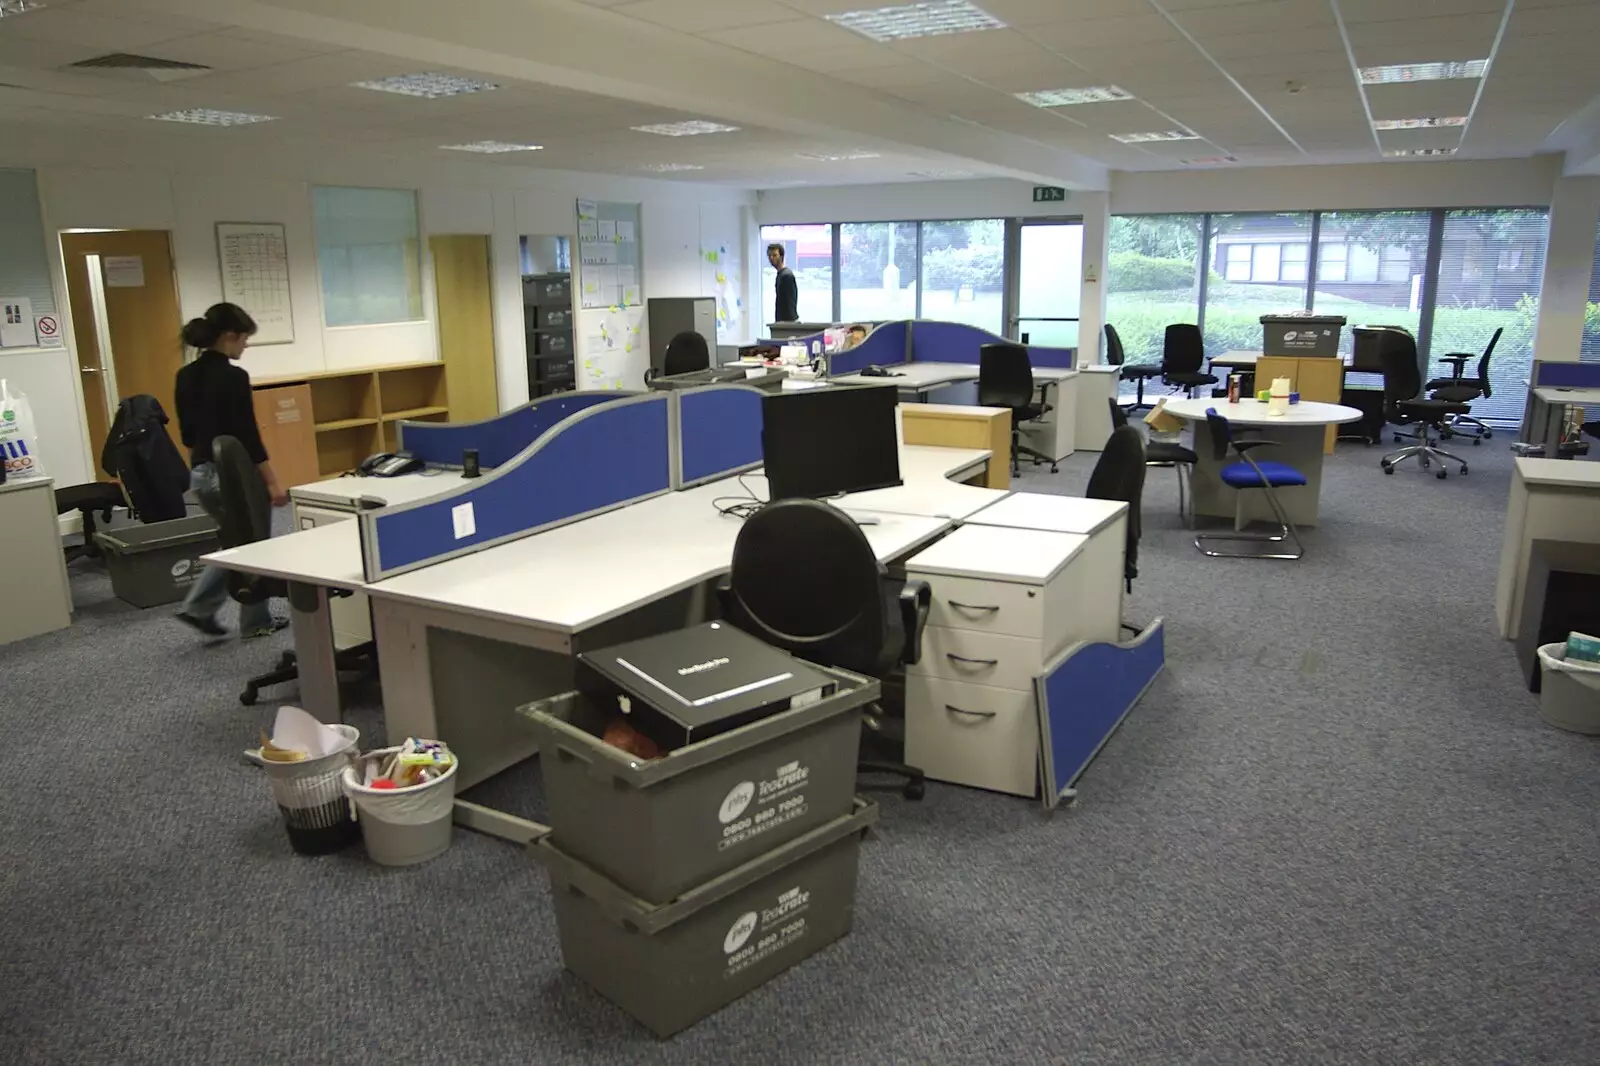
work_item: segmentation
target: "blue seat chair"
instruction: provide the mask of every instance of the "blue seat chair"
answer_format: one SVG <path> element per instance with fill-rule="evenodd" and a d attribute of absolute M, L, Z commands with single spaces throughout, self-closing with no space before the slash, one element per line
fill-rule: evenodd
<path fill-rule="evenodd" d="M 1275 446 L 1280 442 L 1262 439 L 1235 439 L 1227 419 L 1209 408 L 1206 415 L 1216 460 L 1223 463 L 1231 450 L 1240 460 L 1222 468 L 1219 476 L 1225 484 L 1237 490 L 1259 489 L 1263 492 L 1279 523 L 1278 533 L 1206 533 L 1195 537 L 1195 546 L 1206 556 L 1229 558 L 1255 558 L 1297 560 L 1304 555 L 1304 547 L 1297 531 L 1281 505 L 1275 490 L 1282 487 L 1305 486 L 1309 482 L 1303 473 L 1281 462 L 1255 459 L 1250 453 L 1257 448 Z M 1209 544 L 1222 542 L 1244 542 L 1267 546 L 1293 544 L 1293 551 L 1224 551 L 1212 549 Z"/>

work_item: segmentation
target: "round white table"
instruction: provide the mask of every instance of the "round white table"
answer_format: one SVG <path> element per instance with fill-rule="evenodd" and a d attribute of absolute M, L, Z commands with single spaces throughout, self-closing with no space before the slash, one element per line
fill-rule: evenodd
<path fill-rule="evenodd" d="M 1207 411 L 1213 409 L 1234 427 L 1248 428 L 1252 437 L 1276 441 L 1278 446 L 1254 453 L 1256 458 L 1284 463 L 1306 476 L 1307 484 L 1276 489 L 1277 496 L 1290 520 L 1297 526 L 1315 526 L 1318 521 L 1321 476 L 1328 426 L 1358 421 L 1364 415 L 1357 409 L 1336 404 L 1304 401 L 1290 406 L 1286 415 L 1270 416 L 1267 404 L 1251 398 L 1232 405 L 1222 398 L 1168 400 L 1163 410 L 1193 424 L 1193 447 L 1199 458 L 1191 483 L 1194 514 L 1230 519 L 1238 529 L 1252 520 L 1277 521 L 1263 493 L 1257 490 L 1236 490 L 1222 483 L 1220 472 L 1224 467 L 1240 461 L 1231 450 L 1219 459 L 1207 419 Z"/>

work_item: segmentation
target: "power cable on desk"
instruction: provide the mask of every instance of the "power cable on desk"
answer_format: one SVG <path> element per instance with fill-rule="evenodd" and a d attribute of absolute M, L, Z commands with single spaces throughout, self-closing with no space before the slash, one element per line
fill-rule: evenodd
<path fill-rule="evenodd" d="M 739 474 L 736 479 L 745 492 L 745 496 L 726 496 L 714 498 L 711 502 L 720 515 L 738 517 L 741 521 L 748 518 L 767 503 L 759 498 L 745 481 L 745 474 Z"/>

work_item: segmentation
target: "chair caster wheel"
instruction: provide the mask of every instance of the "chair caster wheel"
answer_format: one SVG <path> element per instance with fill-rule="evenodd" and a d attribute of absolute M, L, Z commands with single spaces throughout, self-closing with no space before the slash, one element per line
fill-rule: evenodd
<path fill-rule="evenodd" d="M 1386 475 L 1393 475 L 1394 471 L 1392 464 L 1387 462 L 1383 462 L 1380 464 L 1383 471 Z"/>
<path fill-rule="evenodd" d="M 1442 469 L 1435 475 L 1438 480 L 1444 480 L 1447 478 L 1448 474 L 1447 470 Z"/>
<path fill-rule="evenodd" d="M 244 706 L 253 706 L 256 704 L 258 697 L 256 692 L 252 690 L 247 690 L 239 695 L 239 702 Z"/>
<path fill-rule="evenodd" d="M 923 799 L 925 794 L 925 783 L 920 780 L 911 780 L 903 787 L 902 792 L 903 797 L 909 801 L 919 801 Z"/>
<path fill-rule="evenodd" d="M 1472 446 L 1479 446 L 1481 443 L 1481 438 L 1476 437 L 1472 439 Z"/>
<path fill-rule="evenodd" d="M 1401 435 L 1395 434 L 1393 438 L 1395 444 L 1403 443 L 1402 442 L 1403 439 Z"/>
<path fill-rule="evenodd" d="M 1058 468 L 1056 464 L 1052 464 L 1050 473 L 1054 474 L 1058 473 Z"/>
<path fill-rule="evenodd" d="M 1493 435 L 1491 431 L 1486 430 L 1482 433 L 1481 437 L 1485 440 L 1492 439 Z"/>
<path fill-rule="evenodd" d="M 1467 466 L 1464 463 L 1459 473 L 1464 476 L 1468 474 L 1469 471 Z"/>

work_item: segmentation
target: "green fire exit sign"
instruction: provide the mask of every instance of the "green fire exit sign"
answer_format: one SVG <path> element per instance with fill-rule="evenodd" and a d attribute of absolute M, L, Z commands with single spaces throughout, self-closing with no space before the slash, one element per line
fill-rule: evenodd
<path fill-rule="evenodd" d="M 1061 187 L 1043 186 L 1034 186 L 1033 191 L 1033 202 L 1065 202 L 1067 198 L 1065 189 Z"/>

